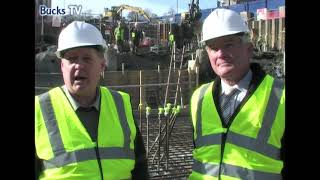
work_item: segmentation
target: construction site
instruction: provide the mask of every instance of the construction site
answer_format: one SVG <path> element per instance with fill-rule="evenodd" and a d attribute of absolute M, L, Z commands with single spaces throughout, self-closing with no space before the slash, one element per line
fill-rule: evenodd
<path fill-rule="evenodd" d="M 152 17 L 141 8 L 127 5 L 114 6 L 110 8 L 105 8 L 105 12 L 100 17 L 86 20 L 99 28 L 108 45 L 108 49 L 105 54 L 107 61 L 107 67 L 100 84 L 111 89 L 125 92 L 130 94 L 134 117 L 142 134 L 147 153 L 150 179 L 186 179 L 191 172 L 193 163 L 192 153 L 193 149 L 193 139 L 192 124 L 190 114 L 190 99 L 193 91 L 203 84 L 212 81 L 216 76 L 211 67 L 204 45 L 200 43 L 201 37 L 201 29 L 204 19 L 216 8 L 227 8 L 235 10 L 246 20 L 251 32 L 251 39 L 255 47 L 254 55 L 252 62 L 260 64 L 266 72 L 277 78 L 285 79 L 285 1 L 273 0 L 243 1 L 219 1 L 218 7 L 203 9 L 199 9 L 199 0 L 190 0 L 189 10 L 172 16 Z M 35 76 L 35 96 L 43 93 L 54 87 L 60 86 L 64 84 L 60 68 L 60 63 L 56 55 L 58 34 L 64 25 L 62 21 L 60 27 L 51 27 L 50 20 L 45 24 L 43 20 L 36 22 Z M 132 26 L 137 26 L 143 33 L 141 40 L 135 51 L 129 36 Z M 118 24 L 124 27 L 124 40 L 120 48 L 115 39 L 115 30 Z M 122 10 L 132 11 L 136 13 L 136 19 L 123 18 Z M 171 32 L 176 40 L 170 45 L 169 38 Z"/>

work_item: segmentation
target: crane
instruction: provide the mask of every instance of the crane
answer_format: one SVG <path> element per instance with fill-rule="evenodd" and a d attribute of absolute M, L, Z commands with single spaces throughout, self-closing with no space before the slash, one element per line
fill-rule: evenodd
<path fill-rule="evenodd" d="M 193 1 L 195 0 L 191 0 L 191 2 L 189 5 L 188 3 L 189 7 L 189 8 L 188 12 L 185 12 L 181 14 L 182 20 L 183 21 L 185 22 L 183 23 L 188 23 L 192 25 L 194 23 L 200 19 L 202 15 L 202 14 L 199 7 L 199 0 L 196 0 L 196 2 Z"/>
<path fill-rule="evenodd" d="M 189 5 L 189 10 L 190 18 L 189 22 L 192 23 L 199 20 L 201 18 L 202 14 L 199 7 L 199 0 L 195 0 L 197 1 L 195 3 L 194 0 L 192 0 L 190 4 Z"/>
<path fill-rule="evenodd" d="M 181 35 L 184 42 L 183 44 L 185 44 L 185 42 L 189 43 L 193 40 L 191 39 L 196 39 L 199 44 L 201 32 L 201 28 L 200 19 L 202 15 L 201 11 L 199 7 L 199 0 L 191 0 L 191 2 L 190 2 L 188 11 L 181 14 L 181 23 L 182 35 Z"/>

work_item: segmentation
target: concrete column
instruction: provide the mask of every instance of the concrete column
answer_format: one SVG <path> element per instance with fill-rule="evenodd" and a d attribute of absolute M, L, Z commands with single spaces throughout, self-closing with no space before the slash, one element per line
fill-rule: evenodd
<path fill-rule="evenodd" d="M 265 42 L 264 45 L 264 51 L 268 51 L 270 46 L 270 35 L 269 31 L 270 33 L 269 28 L 270 24 L 270 20 L 265 20 L 265 27 L 264 42 Z"/>
<path fill-rule="evenodd" d="M 158 28 L 157 33 L 157 43 L 159 44 L 161 40 L 161 22 L 158 22 L 158 26 L 157 30 Z"/>
<path fill-rule="evenodd" d="M 263 30 L 264 24 L 264 20 L 259 20 L 258 22 L 259 36 L 262 36 L 264 33 L 264 28 Z"/>
<path fill-rule="evenodd" d="M 277 39 L 276 24 L 276 19 L 272 19 L 271 22 L 271 47 L 273 50 L 276 46 Z"/>
<path fill-rule="evenodd" d="M 143 79 L 142 71 L 140 69 L 139 74 L 139 82 L 140 86 L 139 90 L 140 94 L 140 103 L 143 109 L 145 108 L 146 102 L 145 93 L 145 89 L 143 85 L 144 84 Z"/>
<path fill-rule="evenodd" d="M 251 24 L 252 24 L 251 27 L 257 29 L 259 28 L 258 23 L 260 21 L 252 21 Z"/>
<path fill-rule="evenodd" d="M 284 51 L 284 38 L 285 34 L 284 31 L 285 23 L 285 19 L 283 18 L 279 18 L 279 27 L 278 25 L 279 31 L 278 35 L 279 39 L 278 44 L 278 49 L 282 51 L 283 49 Z"/>
<path fill-rule="evenodd" d="M 258 40 L 262 41 L 261 47 L 261 51 L 265 51 L 265 32 L 266 28 L 265 27 L 265 22 L 267 21 L 263 20 L 259 20 L 258 25 L 259 29 L 258 27 L 259 31 L 258 36 Z"/>

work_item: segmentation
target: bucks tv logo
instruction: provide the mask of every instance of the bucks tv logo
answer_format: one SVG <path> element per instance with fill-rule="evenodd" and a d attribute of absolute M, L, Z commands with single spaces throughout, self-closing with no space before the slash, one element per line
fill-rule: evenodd
<path fill-rule="evenodd" d="M 58 6 L 55 8 L 49 8 L 45 5 L 40 5 L 39 8 L 39 14 L 42 16 L 55 16 L 59 15 L 64 16 L 62 15 L 67 15 L 67 12 L 69 12 L 70 15 L 80 15 L 82 10 L 82 5 L 68 5 L 68 7 L 69 11 L 67 11 L 63 8 L 59 8 Z"/>

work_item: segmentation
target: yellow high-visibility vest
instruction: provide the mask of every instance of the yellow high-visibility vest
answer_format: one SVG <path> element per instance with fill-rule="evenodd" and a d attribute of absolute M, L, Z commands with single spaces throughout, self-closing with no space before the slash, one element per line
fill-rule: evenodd
<path fill-rule="evenodd" d="M 192 172 L 188 179 L 225 180 L 276 180 L 281 179 L 281 171 L 283 167 L 283 162 L 280 158 L 281 139 L 283 135 L 285 127 L 285 90 L 283 82 L 267 75 L 238 113 L 234 118 L 229 128 L 224 128 L 214 102 L 212 92 L 213 82 L 203 85 L 194 92 L 191 101 L 191 108 L 192 120 L 194 131 L 195 148 L 193 152 L 194 163 Z"/>
<path fill-rule="evenodd" d="M 109 90 L 104 87 L 100 87 L 101 99 L 97 142 L 93 142 L 85 128 L 79 119 L 61 88 L 57 87 L 44 94 L 35 97 L 35 135 L 36 155 L 43 161 L 44 169 L 40 175 L 39 179 L 88 180 L 101 180 L 102 173 L 105 180 L 131 179 L 131 172 L 134 168 L 135 161 L 134 150 L 134 142 L 136 135 L 136 129 L 131 109 L 130 98 L 128 94 L 121 92 Z"/>
<path fill-rule="evenodd" d="M 169 41 L 172 42 L 174 41 L 174 36 L 175 35 L 171 34 L 169 36 Z"/>
<path fill-rule="evenodd" d="M 119 27 L 118 26 L 115 30 L 115 37 L 116 41 L 121 40 L 121 41 L 124 40 L 124 29 Z"/>

